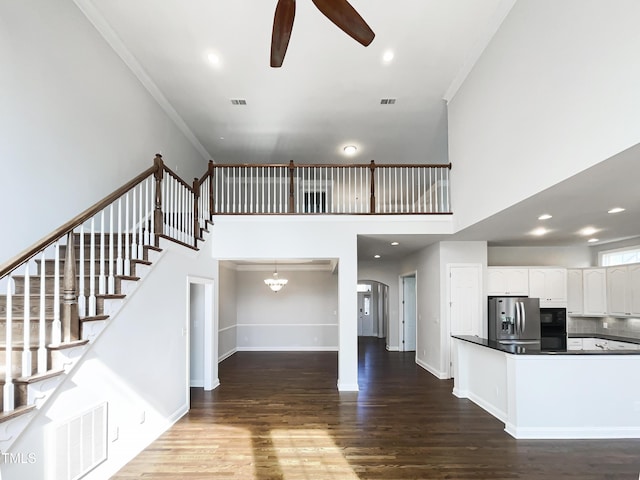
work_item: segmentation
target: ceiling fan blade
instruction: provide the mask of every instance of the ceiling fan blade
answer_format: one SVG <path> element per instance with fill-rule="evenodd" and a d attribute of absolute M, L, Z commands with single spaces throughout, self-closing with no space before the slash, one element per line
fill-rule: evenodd
<path fill-rule="evenodd" d="M 375 34 L 364 20 L 348 2 L 347 0 L 312 0 L 316 6 L 325 16 L 346 33 L 364 46 L 368 46 L 373 41 Z"/>
<path fill-rule="evenodd" d="M 295 0 L 279 0 L 275 11 L 272 35 L 271 52 L 270 66 L 277 68 L 282 66 L 291 35 L 295 13 Z"/>

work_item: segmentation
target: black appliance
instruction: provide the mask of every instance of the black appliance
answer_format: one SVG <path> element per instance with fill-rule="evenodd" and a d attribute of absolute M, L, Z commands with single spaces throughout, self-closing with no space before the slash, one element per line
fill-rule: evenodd
<path fill-rule="evenodd" d="M 549 351 L 562 351 L 566 350 L 567 346 L 566 308 L 540 308 L 541 350 Z"/>

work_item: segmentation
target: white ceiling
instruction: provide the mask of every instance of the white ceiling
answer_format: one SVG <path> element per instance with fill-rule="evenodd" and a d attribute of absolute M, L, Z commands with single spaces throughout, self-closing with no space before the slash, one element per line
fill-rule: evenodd
<path fill-rule="evenodd" d="M 298 0 L 292 36 L 282 69 L 269 68 L 271 29 L 277 0 L 162 0 L 74 0 L 191 139 L 206 158 L 225 163 L 368 163 L 448 163 L 446 103 L 516 0 L 349 0 L 377 35 L 370 47 L 361 46 L 326 19 L 310 0 Z M 493 245 L 584 245 L 586 240 L 575 232 L 588 224 L 601 229 L 597 236 L 604 243 L 640 234 L 640 202 L 634 180 L 640 177 L 640 167 L 633 152 L 593 168 L 448 239 L 487 240 Z M 443 238 L 432 236 L 407 236 L 399 239 L 382 236 L 366 236 L 359 239 L 359 256 L 364 259 L 384 249 L 386 257 L 401 256 Z M 536 218 L 545 211 L 555 216 L 544 224 L 553 231 L 543 237 L 532 237 L 529 232 L 541 223 Z M 355 144 L 359 149 L 355 157 L 344 158 L 342 147 Z M 623 214 L 607 215 L 605 210 L 618 205 L 628 208 Z M 385 65 L 381 56 L 390 48 L 396 54 L 392 62 Z M 396 98 L 396 105 L 380 105 L 381 98 Z M 246 99 L 247 106 L 232 106 L 230 99 Z M 216 67 L 206 58 L 213 52 L 221 61 Z M 390 248 L 390 240 L 400 240 L 401 246 Z"/>

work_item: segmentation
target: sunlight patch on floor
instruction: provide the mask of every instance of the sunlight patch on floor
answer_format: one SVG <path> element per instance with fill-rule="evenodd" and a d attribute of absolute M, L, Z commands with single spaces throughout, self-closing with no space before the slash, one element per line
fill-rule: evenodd
<path fill-rule="evenodd" d="M 341 449 L 337 447 L 326 431 L 317 429 L 276 429 L 271 432 L 272 442 L 284 479 L 288 480 L 299 479 L 325 479 L 358 480 L 359 478 L 354 472 L 345 458 Z"/>

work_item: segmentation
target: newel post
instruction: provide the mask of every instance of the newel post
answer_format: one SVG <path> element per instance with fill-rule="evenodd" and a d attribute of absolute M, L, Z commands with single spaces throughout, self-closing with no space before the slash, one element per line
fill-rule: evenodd
<path fill-rule="evenodd" d="M 370 166 L 371 173 L 370 178 L 371 191 L 370 196 L 370 213 L 376 213 L 375 210 L 375 174 L 376 165 L 374 160 L 372 160 Z"/>
<path fill-rule="evenodd" d="M 295 169 L 293 160 L 290 160 L 289 169 L 289 210 L 288 208 L 289 213 L 295 213 L 294 205 L 295 201 L 294 194 L 294 169 Z"/>
<path fill-rule="evenodd" d="M 67 234 L 67 240 L 62 288 L 62 310 L 61 314 L 62 326 L 62 340 L 64 343 L 80 339 L 78 306 L 77 299 L 76 274 L 75 237 L 73 230 Z"/>
<path fill-rule="evenodd" d="M 214 212 L 214 172 L 215 172 L 213 160 L 209 160 L 208 164 L 209 186 L 209 190 L 208 194 L 209 200 L 208 202 L 209 206 L 209 210 L 208 221 L 212 221 L 213 216 Z"/>
<path fill-rule="evenodd" d="M 162 209 L 162 183 L 164 171 L 164 166 L 161 154 L 156 154 L 154 161 L 155 170 L 154 174 L 155 182 L 154 216 L 154 245 L 158 246 L 158 236 L 163 234 L 163 229 L 164 221 Z"/>
<path fill-rule="evenodd" d="M 199 208 L 200 190 L 200 186 L 198 178 L 193 178 L 193 221 L 194 247 L 197 247 L 197 242 L 201 235 L 200 229 Z"/>

